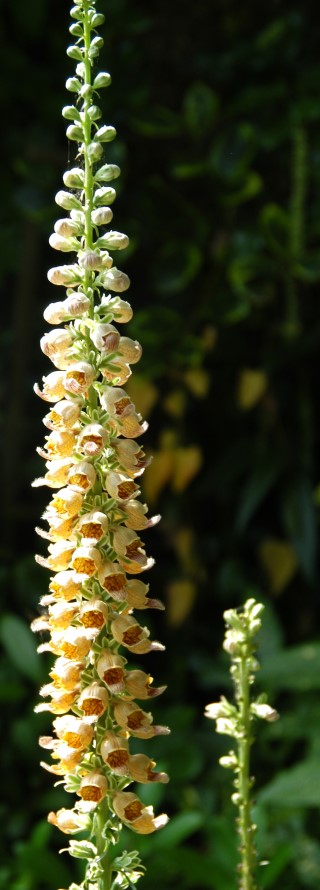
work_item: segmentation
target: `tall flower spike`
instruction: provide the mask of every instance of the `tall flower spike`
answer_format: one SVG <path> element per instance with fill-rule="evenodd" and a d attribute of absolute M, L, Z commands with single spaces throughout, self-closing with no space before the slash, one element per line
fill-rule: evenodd
<path fill-rule="evenodd" d="M 120 334 L 117 325 L 132 319 L 131 305 L 119 295 L 129 288 L 129 277 L 113 265 L 112 253 L 128 246 L 127 236 L 109 228 L 116 191 L 111 184 L 121 173 L 117 165 L 102 161 L 104 146 L 116 136 L 114 128 L 98 124 L 102 112 L 97 104 L 98 90 L 109 85 L 110 77 L 106 72 L 92 73 L 103 39 L 96 33 L 105 18 L 96 12 L 94 0 L 75 0 L 70 31 L 76 42 L 67 49 L 68 56 L 76 61 L 76 73 L 67 80 L 67 88 L 75 97 L 75 103 L 65 106 L 62 113 L 68 122 L 67 137 L 76 144 L 76 164 L 63 175 L 64 188 L 55 197 L 63 212 L 49 240 L 53 249 L 71 255 L 71 260 L 48 270 L 49 281 L 65 290 L 64 298 L 49 304 L 44 313 L 45 320 L 54 327 L 41 338 L 41 347 L 56 369 L 43 378 L 43 387 L 35 386 L 37 394 L 52 404 L 43 421 L 49 432 L 39 452 L 46 462 L 46 473 L 33 483 L 54 489 L 42 519 L 49 525 L 36 531 L 49 541 L 48 556 L 37 556 L 38 562 L 52 571 L 48 594 L 40 602 L 47 610 L 33 622 L 32 629 L 49 632 L 50 638 L 38 648 L 52 652 L 57 657 L 50 673 L 51 681 L 40 690 L 43 701 L 35 710 L 49 710 L 55 715 L 53 736 L 40 738 L 40 745 L 50 752 L 53 763 L 43 762 L 44 768 L 61 777 L 66 789 L 78 795 L 73 809 L 49 813 L 49 821 L 67 835 L 88 829 L 90 841 L 69 841 L 70 854 L 88 860 L 84 882 L 77 887 L 105 890 L 134 884 L 143 870 L 135 853 L 112 859 L 110 845 L 116 841 L 123 823 L 137 833 L 150 833 L 166 824 L 167 815 L 154 816 L 152 807 L 142 804 L 135 792 L 123 790 L 134 781 L 144 783 L 167 782 L 167 773 L 154 771 L 155 763 L 144 754 L 130 753 L 130 737 L 147 739 L 170 730 L 153 724 L 152 715 L 134 702 L 161 694 L 166 687 L 152 687 L 150 675 L 127 667 L 126 651 L 139 654 L 164 648 L 159 642 L 149 640 L 149 629 L 139 624 L 132 611 L 163 607 L 159 600 L 148 598 L 148 585 L 132 576 L 148 570 L 154 561 L 147 556 L 137 531 L 154 525 L 160 517 L 147 518 L 147 507 L 137 499 L 141 493 L 137 480 L 148 463 L 139 442 L 133 441 L 147 429 L 123 387 L 141 353 L 140 343 Z"/>
<path fill-rule="evenodd" d="M 221 697 L 220 701 L 208 704 L 205 710 L 205 716 L 216 721 L 216 732 L 233 737 L 235 741 L 234 747 L 224 756 L 220 758 L 220 765 L 235 772 L 233 784 L 235 790 L 231 798 L 237 809 L 237 828 L 240 840 L 239 848 L 240 860 L 238 867 L 239 879 L 238 890 L 257 890 L 255 879 L 257 856 L 254 840 L 256 826 L 253 822 L 251 792 L 254 780 L 250 773 L 250 750 L 254 740 L 253 733 L 253 725 L 256 717 L 272 722 L 278 719 L 279 713 L 268 704 L 264 692 L 254 701 L 250 693 L 259 665 L 255 657 L 256 645 L 256 637 L 261 627 L 261 616 L 265 607 L 252 599 L 248 599 L 241 610 L 231 609 L 223 613 L 227 629 L 223 643 L 223 647 L 230 657 L 231 663 L 230 671 L 234 688 L 234 703 L 228 701 L 225 697 Z"/>

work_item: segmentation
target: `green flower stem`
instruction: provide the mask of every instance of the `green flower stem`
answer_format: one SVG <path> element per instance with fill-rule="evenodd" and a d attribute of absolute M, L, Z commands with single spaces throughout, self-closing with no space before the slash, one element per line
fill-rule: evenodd
<path fill-rule="evenodd" d="M 96 815 L 96 842 L 98 853 L 98 855 L 102 857 L 101 864 L 103 868 L 103 874 L 99 879 L 98 890 L 110 890 L 112 881 L 112 872 L 111 861 L 108 849 L 108 843 L 103 837 L 103 829 L 109 818 L 109 813 L 104 801 Z"/>
<path fill-rule="evenodd" d="M 83 21 L 84 31 L 84 55 L 85 77 L 85 85 L 86 89 L 83 106 L 84 122 L 84 153 L 85 175 L 85 246 L 88 250 L 93 247 L 92 228 L 92 220 L 91 216 L 93 208 L 93 187 L 94 183 L 93 179 L 92 168 L 88 154 L 88 147 L 91 142 L 91 134 L 92 122 L 89 115 L 89 109 L 92 101 L 91 90 L 91 64 L 89 54 L 91 39 L 91 28 L 87 9 Z"/>
<path fill-rule="evenodd" d="M 254 831 L 251 814 L 250 782 L 250 750 L 252 743 L 250 709 L 249 679 L 250 671 L 248 656 L 248 646 L 244 644 L 238 667 L 238 686 L 237 693 L 239 713 L 240 732 L 238 742 L 238 754 L 239 774 L 238 778 L 239 812 L 238 828 L 240 837 L 241 869 L 240 890 L 254 890 L 255 885 L 253 875 L 256 858 L 255 848 L 253 843 Z"/>
<path fill-rule="evenodd" d="M 84 127 L 84 174 L 85 210 L 84 208 L 85 220 L 84 247 L 87 251 L 93 248 L 93 232 L 92 219 L 94 186 L 94 180 L 92 170 L 92 164 L 89 157 L 88 148 L 92 140 L 92 122 L 89 113 L 89 109 L 92 102 L 92 68 L 89 54 L 91 39 L 91 28 L 88 10 L 85 7 L 83 24 L 84 32 L 84 55 L 85 77 L 85 86 L 86 88 L 83 105 Z M 92 288 L 92 284 L 94 277 L 93 273 L 87 270 L 85 276 L 85 287 L 86 295 L 91 299 L 91 317 L 93 317 L 94 311 L 94 293 Z"/>
<path fill-rule="evenodd" d="M 268 704 L 264 693 L 255 700 L 251 699 L 250 691 L 259 665 L 255 657 L 256 645 L 255 638 L 261 627 L 261 616 L 264 606 L 250 597 L 245 603 L 242 609 L 227 610 L 224 614 L 227 629 L 223 645 L 231 660 L 230 672 L 232 677 L 234 689 L 234 701 L 230 702 L 225 697 L 221 697 L 220 701 L 207 704 L 204 716 L 216 721 L 216 731 L 234 738 L 235 742 L 234 748 L 229 751 L 227 755 L 220 758 L 220 764 L 225 768 L 233 770 L 235 775 L 233 785 L 235 791 L 231 798 L 238 811 L 237 827 L 240 838 L 239 890 L 256 890 L 255 871 L 257 860 L 254 838 L 256 827 L 252 819 L 251 789 L 253 782 L 250 773 L 250 749 L 253 742 L 252 727 L 253 720 L 259 718 L 272 722 L 278 718 L 277 711 Z"/>

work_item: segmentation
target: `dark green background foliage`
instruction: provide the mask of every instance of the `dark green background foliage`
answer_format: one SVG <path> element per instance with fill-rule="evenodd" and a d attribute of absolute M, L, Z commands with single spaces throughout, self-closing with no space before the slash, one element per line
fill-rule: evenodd
<path fill-rule="evenodd" d="M 320 886 L 320 708 L 319 571 L 316 545 L 320 494 L 318 409 L 320 325 L 320 23 L 317 3 L 280 0 L 264 3 L 229 0 L 152 0 L 100 0 L 106 19 L 102 67 L 111 70 L 114 85 L 102 95 L 105 122 L 117 126 L 119 135 L 106 156 L 122 166 L 114 226 L 132 237 L 123 264 L 133 280 L 131 295 L 136 317 L 128 332 L 142 340 L 145 355 L 135 374 L 138 405 L 149 402 L 150 426 L 146 444 L 156 455 L 145 493 L 165 518 L 148 545 L 158 562 L 151 576 L 153 595 L 168 599 L 167 618 L 151 615 L 152 632 L 168 646 L 164 657 L 147 657 L 143 665 L 170 688 L 155 708 L 158 721 L 172 724 L 172 737 L 148 742 L 148 751 L 172 776 L 171 786 L 141 789 L 145 799 L 173 815 L 170 825 L 155 837 L 137 840 L 148 868 L 144 888 L 233 890 L 236 853 L 229 779 L 216 760 L 230 746 L 202 716 L 204 704 L 229 691 L 227 659 L 221 655 L 223 609 L 240 604 L 249 593 L 266 602 L 266 618 L 261 636 L 259 683 L 283 714 L 278 724 L 257 727 L 258 741 L 253 752 L 259 853 L 272 864 L 259 870 L 261 887 L 288 890 Z M 67 146 L 60 111 L 68 99 L 63 85 L 73 66 L 66 57 L 68 6 L 63 0 L 2 0 L 0 45 L 1 165 L 1 267 L 2 305 L 1 341 L 4 449 L 1 466 L 1 493 L 3 510 L 1 587 L 3 608 L 0 689 L 2 718 L 1 793 L 2 841 L 0 886 L 12 890 L 51 890 L 69 885 L 78 863 L 56 853 L 62 837 L 44 821 L 48 809 L 66 805 L 65 796 L 38 767 L 37 735 L 49 730 L 49 718 L 32 714 L 39 684 L 47 678 L 46 658 L 35 656 L 35 643 L 28 626 L 47 583 L 44 570 L 34 564 L 32 554 L 38 545 L 33 530 L 47 499 L 44 489 L 30 493 L 30 480 L 42 471 L 34 447 L 42 441 L 42 405 L 32 396 L 32 383 L 50 369 L 38 346 L 44 305 L 61 296 L 47 283 L 46 269 L 57 261 L 46 242 L 58 213 L 53 200 L 65 168 L 74 159 Z M 131 833 L 124 844 L 134 846 L 137 838 Z"/>

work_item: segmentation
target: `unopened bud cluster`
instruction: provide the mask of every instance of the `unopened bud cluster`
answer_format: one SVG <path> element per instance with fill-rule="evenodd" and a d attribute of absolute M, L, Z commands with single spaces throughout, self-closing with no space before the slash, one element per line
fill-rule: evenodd
<path fill-rule="evenodd" d="M 44 423 L 49 432 L 39 453 L 45 460 L 46 472 L 32 484 L 49 486 L 53 495 L 42 517 L 48 527 L 36 529 L 48 542 L 48 555 L 36 559 L 52 572 L 48 593 L 41 601 L 45 613 L 33 622 L 33 630 L 49 631 L 50 641 L 39 646 L 57 656 L 48 682 L 40 692 L 45 701 L 36 708 L 54 713 L 54 736 L 42 738 L 39 743 L 51 753 L 53 763 L 42 765 L 64 781 L 66 789 L 79 797 L 73 809 L 63 809 L 49 815 L 49 821 L 69 835 L 87 828 L 96 839 L 95 853 L 90 849 L 90 876 L 95 862 L 97 878 L 110 837 L 115 837 L 122 823 L 140 833 L 149 833 L 167 823 L 166 815 L 155 817 L 152 808 L 143 804 L 135 792 L 124 790 L 130 783 L 167 782 L 167 774 L 154 771 L 155 764 L 146 754 L 130 752 L 130 738 L 147 739 L 170 730 L 154 725 L 151 713 L 135 702 L 159 695 L 165 687 L 153 687 L 151 677 L 140 669 L 128 670 L 126 653 L 142 654 L 165 648 L 149 638 L 149 630 L 135 618 L 135 610 L 162 609 L 162 602 L 148 597 L 148 586 L 138 577 L 155 562 L 147 556 L 138 532 L 153 526 L 160 517 L 147 518 L 147 506 L 140 501 L 139 479 L 149 461 L 137 440 L 147 427 L 123 387 L 141 354 L 141 344 L 122 334 L 117 325 L 130 321 L 133 309 L 120 295 L 130 286 L 128 276 L 113 265 L 112 253 L 128 246 L 127 235 L 105 228 L 112 220 L 111 206 L 117 194 L 109 183 L 121 173 L 117 165 L 102 162 L 104 144 L 115 137 L 115 128 L 98 124 L 102 112 L 97 104 L 97 90 L 110 84 L 108 73 L 93 74 L 92 69 L 103 41 L 95 31 L 105 18 L 95 12 L 95 0 L 77 0 L 70 13 L 73 20 L 70 30 L 75 39 L 67 54 L 76 61 L 76 74 L 65 84 L 76 100 L 62 110 L 68 122 L 67 135 L 77 146 L 76 164 L 63 175 L 65 190 L 58 191 L 56 201 L 66 214 L 56 222 L 49 244 L 58 251 L 76 253 L 75 261 L 49 269 L 48 279 L 65 290 L 64 297 L 45 308 L 44 318 L 53 328 L 41 338 L 41 349 L 55 367 L 34 390 L 49 404 Z M 86 845 L 70 841 L 70 853 L 86 858 Z"/>
<path fill-rule="evenodd" d="M 256 862 L 256 852 L 254 842 L 254 835 L 256 828 L 252 821 L 250 792 L 254 781 L 250 774 L 250 749 L 253 742 L 253 724 L 256 717 L 271 722 L 278 719 L 278 712 L 267 703 L 265 694 L 261 694 L 257 699 L 251 701 L 250 693 L 259 665 L 255 657 L 256 645 L 256 637 L 261 627 L 261 617 L 264 607 L 253 599 L 248 599 L 241 610 L 228 610 L 223 614 L 227 628 L 223 645 L 231 660 L 230 670 L 234 686 L 234 703 L 221 696 L 220 701 L 206 705 L 205 716 L 216 721 L 216 732 L 233 737 L 236 741 L 236 747 L 220 758 L 221 765 L 234 771 L 234 790 L 232 801 L 238 809 L 237 827 L 239 832 L 241 861 L 239 867 L 240 881 L 239 886 L 240 890 L 255 890 L 254 873 Z"/>

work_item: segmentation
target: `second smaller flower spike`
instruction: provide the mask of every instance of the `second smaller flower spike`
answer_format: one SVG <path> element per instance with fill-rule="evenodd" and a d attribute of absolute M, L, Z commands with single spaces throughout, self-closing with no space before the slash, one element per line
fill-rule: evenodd
<path fill-rule="evenodd" d="M 265 606 L 249 598 L 241 609 L 230 609 L 224 613 L 226 630 L 223 647 L 230 657 L 231 663 L 230 671 L 234 688 L 234 703 L 222 696 L 219 701 L 208 704 L 205 709 L 205 716 L 216 721 L 216 732 L 232 737 L 235 741 L 234 748 L 220 758 L 220 763 L 224 768 L 233 770 L 235 775 L 233 783 L 235 790 L 231 797 L 232 802 L 237 808 L 237 828 L 240 839 L 239 851 L 241 856 L 238 868 L 240 879 L 239 887 L 245 890 L 256 890 L 255 875 L 257 863 L 257 854 L 254 842 L 255 825 L 253 821 L 251 791 L 254 780 L 251 775 L 250 766 L 250 750 L 254 740 L 253 731 L 253 723 L 257 717 L 270 722 L 277 720 L 279 715 L 266 701 L 266 695 L 261 693 L 255 701 L 250 694 L 259 665 L 255 656 L 256 648 L 256 637 L 261 627 L 261 617 Z"/>
<path fill-rule="evenodd" d="M 100 125 L 99 88 L 109 85 L 110 77 L 106 72 L 93 73 L 102 40 L 96 31 L 105 18 L 96 12 L 94 0 L 74 0 L 70 31 L 76 41 L 68 48 L 68 56 L 76 61 L 75 75 L 68 78 L 67 87 L 75 101 L 63 109 L 68 138 L 76 145 L 76 160 L 63 176 L 64 188 L 58 191 L 55 202 L 63 209 L 49 241 L 54 252 L 63 252 L 63 263 L 49 270 L 48 280 L 63 291 L 61 298 L 48 304 L 43 317 L 52 328 L 41 337 L 41 350 L 55 367 L 34 390 L 47 403 L 44 421 L 46 432 L 44 444 L 37 449 L 47 468 L 34 484 L 52 489 L 38 534 L 48 545 L 48 553 L 35 558 L 50 571 L 49 592 L 41 598 L 42 614 L 32 622 L 32 630 L 48 633 L 48 640 L 39 646 L 39 651 L 49 651 L 55 658 L 49 681 L 40 691 L 42 701 L 35 710 L 53 713 L 53 733 L 39 740 L 51 760 L 42 764 L 46 770 L 61 778 L 66 790 L 77 796 L 73 808 L 49 812 L 48 821 L 67 835 L 88 831 L 90 841 L 69 841 L 70 854 L 90 860 L 82 887 L 110 887 L 110 837 L 116 841 L 123 825 L 140 834 L 149 834 L 166 825 L 167 815 L 155 816 L 152 807 L 144 804 L 134 792 L 123 789 L 135 782 L 145 785 L 168 782 L 168 777 L 146 753 L 137 751 L 135 739 L 148 740 L 170 730 L 153 722 L 153 715 L 138 704 L 160 695 L 167 687 L 153 684 L 153 677 L 136 666 L 136 657 L 165 648 L 150 637 L 149 628 L 135 618 L 136 610 L 163 609 L 162 601 L 149 596 L 149 585 L 139 579 L 155 562 L 146 553 L 139 533 L 154 526 L 161 517 L 149 517 L 147 505 L 141 501 L 140 478 L 150 460 L 137 440 L 148 428 L 124 387 L 143 351 L 139 342 L 119 330 L 119 325 L 130 322 L 133 313 L 129 302 L 121 296 L 131 284 L 127 274 L 114 266 L 112 252 L 127 248 L 128 236 L 110 228 L 113 213 L 109 206 L 117 198 L 114 183 L 121 171 L 118 166 L 103 159 L 104 145 L 115 137 L 114 127 Z M 133 886 L 141 870 L 136 853 L 118 857 L 122 886 Z M 127 662 L 133 653 L 134 667 Z"/>

